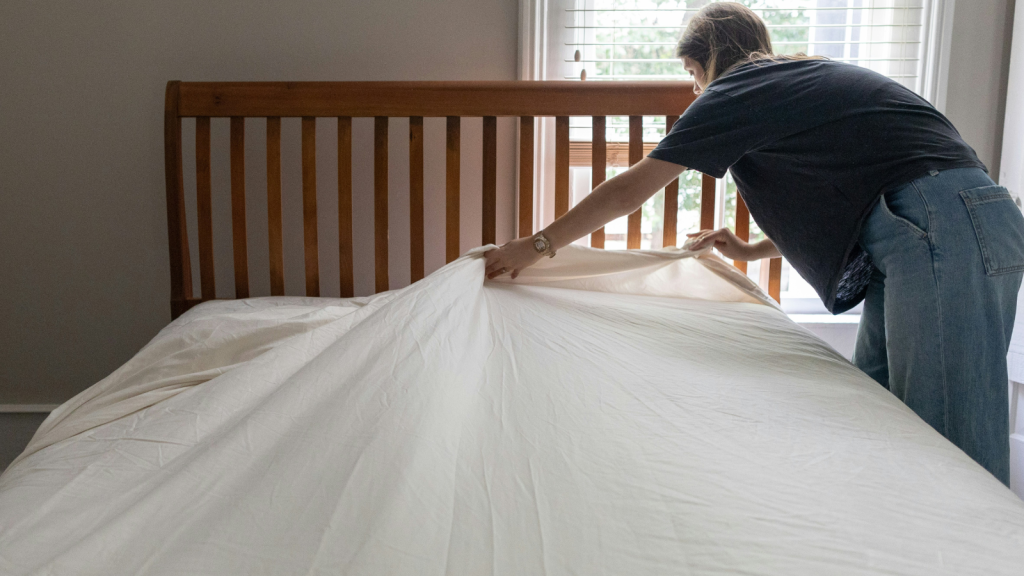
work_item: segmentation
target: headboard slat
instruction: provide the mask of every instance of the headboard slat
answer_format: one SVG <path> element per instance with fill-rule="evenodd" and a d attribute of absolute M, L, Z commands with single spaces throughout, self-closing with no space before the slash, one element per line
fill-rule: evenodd
<path fill-rule="evenodd" d="M 606 116 L 593 116 L 592 121 L 592 157 L 591 162 L 592 174 L 591 183 L 592 189 L 604 182 L 606 178 L 607 162 L 606 129 Z M 605 227 L 601 228 L 591 233 L 591 247 L 598 248 L 605 248 Z"/>
<path fill-rule="evenodd" d="M 740 240 L 745 241 L 749 240 L 750 217 L 749 212 L 742 198 L 737 193 L 735 214 L 736 219 L 735 226 L 735 234 Z M 734 261 L 734 266 L 746 274 L 748 265 L 746 261 Z"/>
<path fill-rule="evenodd" d="M 425 274 L 424 255 L 424 166 L 423 117 L 411 117 L 409 121 L 410 131 L 409 135 L 410 173 L 410 243 L 411 281 L 415 282 L 423 278 Z"/>
<path fill-rule="evenodd" d="M 702 178 L 700 216 L 700 229 L 707 230 L 715 228 L 716 181 L 714 177 L 703 173 Z"/>
<path fill-rule="evenodd" d="M 461 116 L 448 116 L 446 126 L 446 263 L 453 261 L 460 255 L 460 179 L 461 145 Z"/>
<path fill-rule="evenodd" d="M 642 124 L 642 116 L 633 115 L 629 117 L 629 165 L 631 166 L 640 161 L 643 157 Z M 627 249 L 639 249 L 641 246 L 641 236 L 642 206 L 628 216 L 627 242 Z"/>
<path fill-rule="evenodd" d="M 374 123 L 374 241 L 375 263 L 375 292 L 389 291 L 388 251 L 389 247 L 388 196 L 389 185 L 388 178 L 388 140 L 389 118 L 377 116 Z"/>
<path fill-rule="evenodd" d="M 338 211 L 340 296 L 346 298 L 354 296 L 353 245 L 352 173 L 352 118 L 343 116 L 338 118 L 337 123 L 338 144 L 337 148 L 338 160 Z"/>
<path fill-rule="evenodd" d="M 210 117 L 200 117 L 196 119 L 195 132 L 195 139 L 197 198 L 198 239 L 200 267 L 201 298 L 206 299 L 216 298 L 213 239 L 212 211 L 211 148 Z"/>
<path fill-rule="evenodd" d="M 235 288 L 236 298 L 249 298 L 249 289 L 245 204 L 245 163 L 244 159 L 245 123 L 245 117 L 232 117 L 230 121 L 230 154 L 231 200 Z"/>
<path fill-rule="evenodd" d="M 180 107 L 180 81 L 169 81 L 165 93 L 164 143 L 165 151 L 165 176 L 170 268 L 171 313 L 173 318 L 178 317 L 193 305 L 192 280 L 185 212 L 185 204 L 183 183 L 182 149 Z"/>
<path fill-rule="evenodd" d="M 284 296 L 283 239 L 283 223 L 281 189 L 281 122 L 279 117 L 268 117 L 267 122 L 266 150 L 267 158 L 267 188 L 269 263 L 271 292 L 271 296 Z"/>
<path fill-rule="evenodd" d="M 519 124 L 519 147 L 518 162 L 519 166 L 518 187 L 518 232 L 517 237 L 526 237 L 533 235 L 533 199 L 534 191 L 533 187 L 534 177 L 534 116 L 521 116 Z"/>
<path fill-rule="evenodd" d="M 555 120 L 555 183 L 554 212 L 555 218 L 559 218 L 569 210 L 570 167 L 569 163 L 570 155 L 569 145 L 570 135 L 568 116 L 558 116 Z"/>
<path fill-rule="evenodd" d="M 769 296 L 779 302 L 781 297 L 781 280 L 782 258 L 772 258 L 761 260 L 761 273 L 760 284 L 761 288 L 768 292 Z"/>
<path fill-rule="evenodd" d="M 482 145 L 482 244 L 492 244 L 496 242 L 496 208 L 497 186 L 496 174 L 497 162 L 497 119 L 493 116 L 483 117 Z"/>
<path fill-rule="evenodd" d="M 303 117 L 301 123 L 302 186 L 303 212 L 303 224 L 305 279 L 306 296 L 313 297 L 319 296 L 319 264 L 317 219 L 316 146 L 316 117 Z"/>
<path fill-rule="evenodd" d="M 677 177 L 671 181 L 666 187 L 664 193 L 663 232 L 662 247 L 676 246 L 677 241 L 677 227 L 679 181 Z M 668 134 L 674 124 L 678 120 L 678 116 L 668 115 L 666 118 L 666 124 L 665 133 Z"/>

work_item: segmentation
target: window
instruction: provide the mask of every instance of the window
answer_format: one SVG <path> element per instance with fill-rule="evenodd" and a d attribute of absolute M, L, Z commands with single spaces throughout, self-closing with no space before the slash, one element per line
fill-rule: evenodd
<path fill-rule="evenodd" d="M 888 76 L 919 92 L 922 88 L 924 0 L 742 0 L 766 22 L 776 52 L 782 54 L 802 52 L 860 65 Z M 674 54 L 675 43 L 689 18 L 708 1 L 680 0 L 577 0 L 566 9 L 568 23 L 563 53 L 572 71 L 564 76 L 569 80 L 585 75 L 588 80 L 685 79 L 684 74 Z"/>
<path fill-rule="evenodd" d="M 531 15 L 543 17 L 540 28 L 534 24 L 533 51 L 541 65 L 524 78 L 597 81 L 689 80 L 673 50 L 686 21 L 710 0 L 524 0 L 524 18 L 529 24 Z M 936 62 L 944 12 L 941 0 L 740 0 L 766 21 L 776 53 L 789 54 L 801 52 L 867 67 L 896 80 L 933 101 L 940 92 Z M 572 163 L 573 203 L 580 201 L 591 190 L 589 160 L 590 118 L 572 118 L 570 138 L 580 160 Z M 783 308 L 792 313 L 815 314 L 827 312 L 809 285 L 784 262 L 782 284 Z M 699 222 L 700 175 L 688 170 L 680 177 L 678 227 L 681 242 L 685 232 L 695 230 Z M 662 190 L 643 207 L 642 248 L 659 248 L 663 219 Z M 735 184 L 729 175 L 720 181 L 716 217 L 719 226 L 735 226 Z M 628 138 L 628 118 L 607 118 L 609 150 L 624 149 Z M 665 117 L 645 117 L 643 134 L 647 151 L 664 136 Z M 626 218 L 606 226 L 606 248 L 625 248 Z M 624 161 L 609 160 L 608 177 L 627 169 Z M 747 274 L 757 280 L 761 263 L 751 262 Z M 751 240 L 764 236 L 751 222 Z M 547 37 L 538 42 L 536 29 L 546 28 Z"/>

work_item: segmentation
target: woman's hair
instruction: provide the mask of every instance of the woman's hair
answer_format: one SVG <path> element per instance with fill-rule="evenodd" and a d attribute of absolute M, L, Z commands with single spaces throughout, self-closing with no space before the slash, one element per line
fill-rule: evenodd
<path fill-rule="evenodd" d="M 764 22 L 750 9 L 736 2 L 714 2 L 703 7 L 690 20 L 677 45 L 676 54 L 677 58 L 688 57 L 704 67 L 706 84 L 709 84 L 731 68 L 741 63 L 764 60 L 820 58 L 798 54 L 791 56 L 774 55 L 769 34 Z"/>

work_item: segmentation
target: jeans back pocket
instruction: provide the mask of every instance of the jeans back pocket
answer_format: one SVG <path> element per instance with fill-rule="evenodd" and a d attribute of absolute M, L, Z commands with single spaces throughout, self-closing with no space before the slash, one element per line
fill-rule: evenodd
<path fill-rule="evenodd" d="M 1024 217 L 1005 187 L 994 185 L 959 191 L 970 214 L 983 258 L 986 272 L 989 276 L 1024 270 Z"/>

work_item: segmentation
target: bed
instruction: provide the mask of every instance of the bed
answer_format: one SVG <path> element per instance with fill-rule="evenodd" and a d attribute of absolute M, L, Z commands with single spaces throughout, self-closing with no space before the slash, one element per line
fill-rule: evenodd
<path fill-rule="evenodd" d="M 168 86 L 166 145 L 173 321 L 127 364 L 52 412 L 23 454 L 0 477 L 0 573 L 22 574 L 1020 574 L 1024 561 L 1024 502 L 827 345 L 791 321 L 777 306 L 779 264 L 764 266 L 766 291 L 716 255 L 676 246 L 667 225 L 662 250 L 613 250 L 573 245 L 510 280 L 483 281 L 483 253 L 495 242 L 494 117 L 519 116 L 519 235 L 530 233 L 534 117 L 556 116 L 556 213 L 568 210 L 569 115 L 630 116 L 678 116 L 693 97 L 681 84 L 552 83 L 172 83 Z M 212 220 L 209 216 L 209 117 L 231 117 L 231 163 L 242 155 L 246 117 L 267 117 L 268 175 L 281 174 L 273 159 L 279 117 L 303 117 L 305 296 L 283 295 L 279 223 L 269 222 L 271 296 L 249 297 L 243 179 L 231 178 L 235 299 L 214 299 Z M 312 119 L 338 118 L 339 174 L 345 174 L 346 136 L 352 117 L 375 116 L 375 294 L 354 297 L 351 237 L 345 234 L 353 190 L 339 178 L 340 298 L 319 297 Z M 387 127 L 388 116 L 410 116 L 411 286 L 388 290 Z M 423 273 L 422 175 L 422 116 L 447 117 L 448 200 L 445 267 Z M 459 119 L 484 116 L 483 246 L 459 255 L 458 194 Z M 196 117 L 200 296 L 193 296 L 182 182 L 181 117 Z M 591 145 L 596 177 L 608 155 L 600 128 Z M 638 127 L 628 143 L 631 163 L 643 156 Z M 639 245 L 639 219 L 631 219 L 630 248 Z M 268 203 L 280 203 L 280 191 L 268 186 Z"/>

